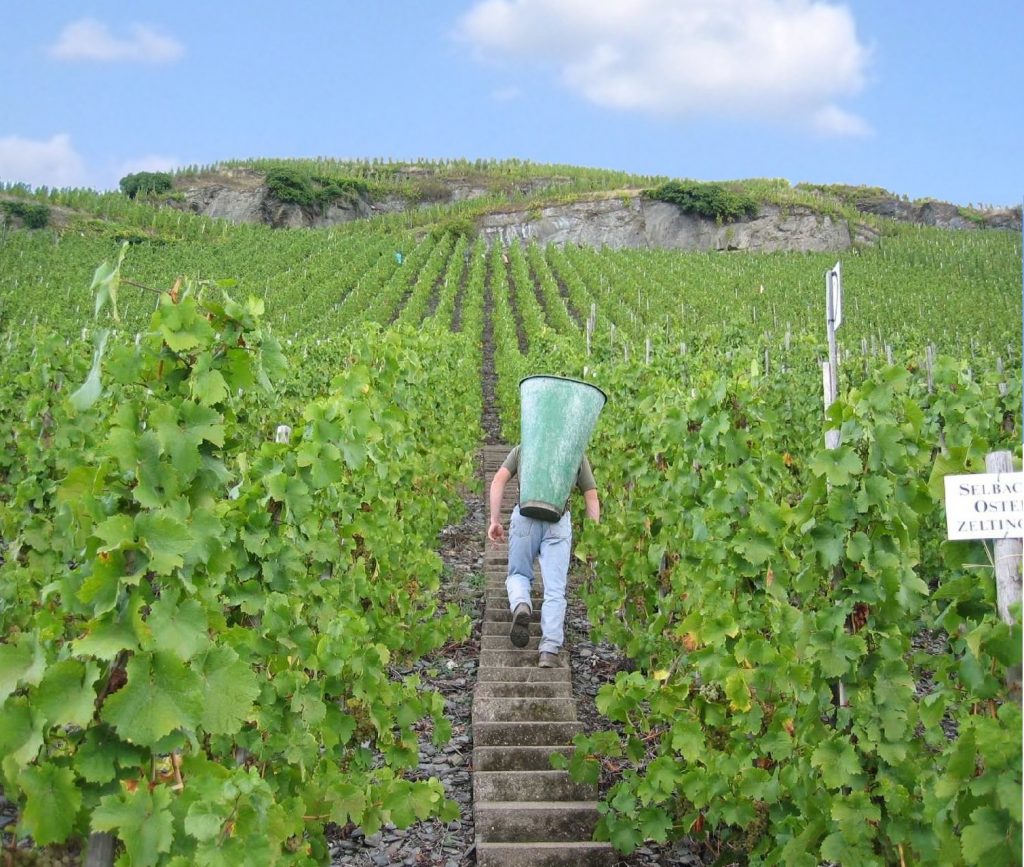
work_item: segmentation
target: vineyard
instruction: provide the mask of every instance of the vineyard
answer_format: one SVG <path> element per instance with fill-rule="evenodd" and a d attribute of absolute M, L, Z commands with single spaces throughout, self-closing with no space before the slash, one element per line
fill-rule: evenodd
<path fill-rule="evenodd" d="M 486 243 L 442 223 L 429 232 L 386 217 L 318 231 L 235 226 L 134 205 L 149 231 L 95 219 L 63 229 L 5 231 L 0 253 L 0 788 L 20 814 L 4 832 L 9 854 L 27 837 L 41 850 L 105 833 L 118 838 L 121 865 L 326 864 L 329 826 L 398 827 L 458 813 L 440 781 L 415 774 L 420 740 L 444 745 L 451 733 L 444 698 L 401 668 L 469 636 L 473 623 L 457 606 L 439 604 L 438 533 L 461 517 L 464 491 L 481 486 L 473 457 L 485 439 L 519 440 L 518 380 L 537 372 L 587 379 L 609 394 L 589 452 L 602 495 L 602 523 L 579 522 L 574 564 L 595 638 L 618 647 L 630 666 L 596 696 L 608 729 L 581 737 L 564 765 L 580 781 L 616 768 L 597 833 L 626 856 L 646 841 L 713 838 L 729 864 L 1020 864 L 1021 854 L 1021 700 L 1006 678 L 1021 667 L 1021 630 L 996 614 L 991 545 L 945 541 L 942 476 L 983 470 L 987 452 L 1021 447 L 1021 235 L 884 225 L 877 243 L 843 252 L 844 318 L 839 335 L 839 400 L 823 411 L 821 361 L 827 357 L 823 288 L 836 253 L 695 253 Z M 841 680 L 848 702 L 836 708 L 833 688 Z M 485 432 L 486 414 L 497 413 L 501 431 Z M 839 430 L 839 446 L 826 448 L 825 430 Z"/>

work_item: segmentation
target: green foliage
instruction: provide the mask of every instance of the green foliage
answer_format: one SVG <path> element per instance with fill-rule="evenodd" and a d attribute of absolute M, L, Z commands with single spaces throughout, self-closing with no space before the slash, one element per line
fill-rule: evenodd
<path fill-rule="evenodd" d="M 47 844 L 105 829 L 123 839 L 127 864 L 268 862 L 315 863 L 325 857 L 324 824 L 354 822 L 371 834 L 386 821 L 402 827 L 429 816 L 452 817 L 455 807 L 437 780 L 406 781 L 402 774 L 417 761 L 417 732 L 426 722 L 440 743 L 448 736 L 443 697 L 390 670 L 468 634 L 467 617 L 436 602 L 441 566 L 431 542 L 460 505 L 458 489 L 469 478 L 475 429 L 464 424 L 465 405 L 480 393 L 466 372 L 466 343 L 404 328 L 333 343 L 320 359 L 318 396 L 304 401 L 273 387 L 290 376 L 280 343 L 262 326 L 263 301 L 236 302 L 219 283 L 183 281 L 159 295 L 149 325 L 136 343 L 114 334 L 89 363 L 62 340 L 47 342 L 45 363 L 24 365 L 23 345 L 8 348 L 14 363 L 0 378 L 5 399 L 25 399 L 28 414 L 7 422 L 0 457 L 0 526 L 3 536 L 0 666 L 0 776 L 6 796 L 22 806 L 18 833 Z M 123 261 L 97 268 L 95 314 L 124 299 Z M 290 442 L 267 442 L 279 412 L 297 425 Z M 69 400 L 65 383 L 92 381 L 87 399 Z M 61 381 L 57 388 L 38 387 L 53 375 Z"/>
<path fill-rule="evenodd" d="M 464 216 L 449 218 L 439 223 L 431 229 L 430 238 L 434 241 L 439 241 L 447 235 L 469 239 L 473 238 L 476 233 L 476 227 L 474 222 L 471 218 Z"/>
<path fill-rule="evenodd" d="M 120 191 L 133 200 L 139 196 L 158 195 L 170 191 L 173 187 L 173 178 L 170 173 L 162 172 L 140 172 L 127 175 L 120 180 L 119 185 Z"/>
<path fill-rule="evenodd" d="M 624 410 L 611 416 L 591 457 L 609 489 L 600 526 L 587 526 L 578 542 L 577 556 L 594 558 L 598 574 L 584 594 L 598 635 L 618 643 L 639 668 L 598 693 L 598 710 L 623 727 L 619 739 L 577 739 L 577 774 L 603 754 L 628 765 L 608 796 L 599 833 L 627 852 L 644 841 L 700 831 L 751 863 L 820 863 L 897 863 L 902 856 L 922 863 L 971 864 L 980 856 L 957 830 L 970 825 L 987 851 L 1017 852 L 1020 835 L 1020 709 L 1007 692 L 1006 673 L 1020 661 L 1021 629 L 1001 622 L 960 566 L 945 572 L 944 589 L 934 593 L 922 564 L 938 568 L 932 549 L 943 528 L 941 502 L 932 496 L 933 448 L 941 424 L 960 455 L 1004 448 L 1015 438 L 1001 427 L 1013 397 L 965 378 L 963 367 L 941 357 L 934 367 L 934 395 L 903 366 L 876 366 L 833 406 L 824 425 L 841 431 L 840 447 L 825 449 L 819 432 L 793 426 L 792 419 L 814 415 L 814 390 L 798 387 L 802 372 L 764 378 L 755 357 L 711 345 L 691 360 L 701 377 L 691 393 L 667 361 L 649 368 L 641 383 L 623 366 L 598 363 L 592 374 Z M 919 631 L 944 633 L 950 646 L 946 654 L 915 651 L 911 638 Z M 850 706 L 834 710 L 831 687 L 838 678 L 845 684 Z M 933 686 L 923 694 L 916 688 L 923 675 Z M 995 806 L 982 793 L 1005 792 Z M 645 442 L 643 454 L 628 446 Z"/>
<path fill-rule="evenodd" d="M 341 201 L 353 201 L 357 196 L 367 193 L 368 187 L 365 182 L 356 178 L 340 178 L 305 172 L 300 167 L 278 166 L 267 171 L 266 183 L 271 196 L 282 202 L 324 208 L 329 205 Z"/>
<path fill-rule="evenodd" d="M 0 210 L 9 217 L 19 220 L 25 228 L 34 229 L 45 228 L 49 223 L 51 211 L 50 207 L 46 204 L 15 200 L 2 200 L 0 204 Z"/>
<path fill-rule="evenodd" d="M 647 195 L 651 198 L 677 205 L 683 211 L 721 222 L 730 222 L 757 215 L 759 202 L 744 192 L 730 188 L 722 184 L 687 181 L 670 181 L 648 191 Z"/>

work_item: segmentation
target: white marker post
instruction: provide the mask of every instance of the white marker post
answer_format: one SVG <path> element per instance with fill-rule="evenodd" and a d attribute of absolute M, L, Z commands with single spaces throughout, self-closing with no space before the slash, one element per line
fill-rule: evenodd
<path fill-rule="evenodd" d="M 825 413 L 838 396 L 838 357 L 835 333 L 842 321 L 842 297 L 840 264 L 837 260 L 836 266 L 825 274 L 826 288 L 826 319 L 829 359 L 822 363 L 824 406 Z M 849 706 L 844 682 L 840 679 L 836 684 L 834 692 L 835 703 L 838 708 Z M 837 448 L 840 443 L 840 430 L 833 428 L 825 432 L 825 445 L 827 449 Z M 834 587 L 839 583 L 842 568 L 837 566 L 833 572 L 832 582 Z"/>
<path fill-rule="evenodd" d="M 1024 473 L 1012 471 L 1012 459 L 1009 450 L 986 455 L 986 474 L 951 475 L 944 478 L 947 527 L 947 537 L 951 540 L 994 539 L 994 563 L 998 614 L 1005 623 L 1012 625 L 1016 622 L 1011 610 L 1022 600 L 1022 570 L 1024 563 Z M 1020 669 L 1007 671 L 1007 681 L 1012 690 L 1018 688 L 1021 681 Z"/>
<path fill-rule="evenodd" d="M 836 330 L 840 327 L 842 320 L 842 292 L 840 263 L 838 261 L 832 270 L 826 272 L 826 319 L 829 359 L 823 365 L 824 405 L 826 412 L 838 395 L 838 358 L 836 338 Z M 839 430 L 828 430 L 826 434 L 826 448 L 836 448 L 839 444 Z"/>

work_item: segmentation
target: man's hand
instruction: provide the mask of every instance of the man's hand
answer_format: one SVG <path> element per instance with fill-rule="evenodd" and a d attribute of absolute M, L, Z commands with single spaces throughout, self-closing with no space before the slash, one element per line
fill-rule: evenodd
<path fill-rule="evenodd" d="M 490 523 L 487 534 L 489 539 L 493 542 L 505 542 L 505 532 L 502 524 L 498 521 L 492 521 Z"/>

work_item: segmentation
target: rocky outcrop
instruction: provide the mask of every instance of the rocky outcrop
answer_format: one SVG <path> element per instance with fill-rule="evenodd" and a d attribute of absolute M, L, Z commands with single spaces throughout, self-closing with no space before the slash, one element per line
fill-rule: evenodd
<path fill-rule="evenodd" d="M 235 224 L 261 222 L 276 228 L 321 228 L 372 216 L 379 211 L 369 203 L 358 199 L 342 204 L 334 204 L 324 209 L 279 202 L 269 195 L 266 187 L 231 184 L 206 184 L 183 189 L 186 207 L 193 212 L 215 219 L 223 219 Z"/>
<path fill-rule="evenodd" d="M 684 213 L 674 205 L 633 196 L 600 199 L 544 208 L 537 212 L 523 211 L 490 215 L 481 220 L 480 233 L 492 243 L 508 244 L 513 241 L 561 244 L 569 243 L 595 247 L 706 250 L 781 251 L 785 250 L 836 251 L 847 249 L 856 240 L 868 240 L 868 235 L 856 226 L 853 233 L 846 221 L 819 214 L 807 208 L 784 209 L 767 205 L 752 219 L 722 224 Z"/>
<path fill-rule="evenodd" d="M 949 203 L 936 201 L 908 202 L 897 199 L 867 199 L 853 202 L 859 211 L 905 222 L 956 230 L 980 228 L 1003 229 L 1021 231 L 1021 215 L 1019 209 L 1001 208 L 978 211 L 969 211 Z"/>
<path fill-rule="evenodd" d="M 682 212 L 677 206 L 648 199 L 637 189 L 595 194 L 586 199 L 546 206 L 513 204 L 515 199 L 569 183 L 569 178 L 547 177 L 512 183 L 503 191 L 509 198 L 508 209 L 477 218 L 477 230 L 489 243 L 536 242 L 542 244 L 577 244 L 595 247 L 765 251 L 842 251 L 854 244 L 872 243 L 879 233 L 870 220 L 852 222 L 808 207 L 763 205 L 755 217 L 724 224 Z M 187 186 L 178 186 L 181 208 L 234 223 L 261 222 L 276 228 L 322 228 L 382 214 L 453 203 L 493 195 L 495 190 L 457 177 L 423 181 L 424 170 L 413 168 L 404 179 L 421 183 L 415 202 L 397 193 L 379 201 L 362 195 L 322 208 L 280 202 L 269 195 L 262 173 L 246 169 L 231 169 L 189 179 Z M 864 213 L 901 221 L 950 229 L 994 228 L 1021 231 L 1020 209 L 971 210 L 938 201 L 909 202 L 885 195 L 847 198 L 848 202 Z"/>

